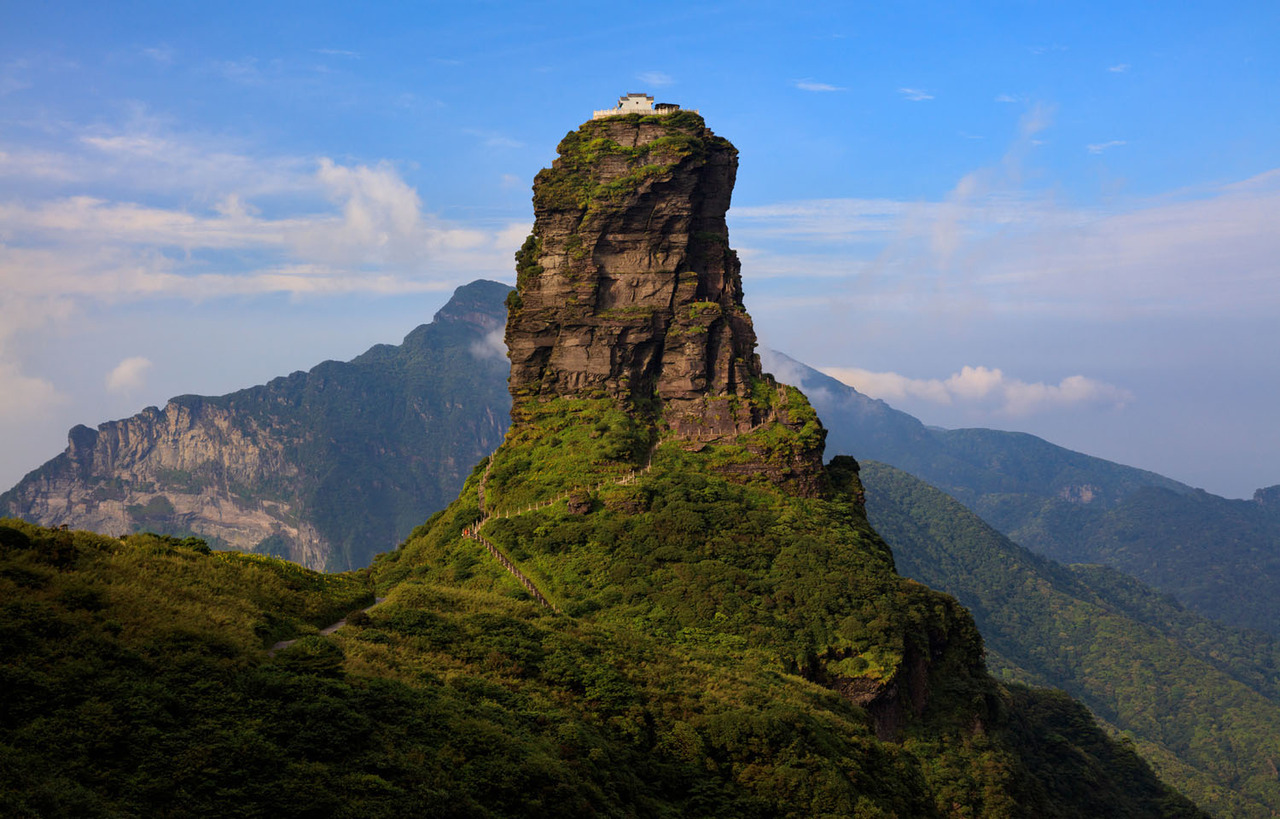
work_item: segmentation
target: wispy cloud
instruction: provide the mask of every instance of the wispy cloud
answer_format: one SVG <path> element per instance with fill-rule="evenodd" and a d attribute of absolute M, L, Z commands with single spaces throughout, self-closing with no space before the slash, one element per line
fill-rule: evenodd
<path fill-rule="evenodd" d="M 652 87 L 666 87 L 674 84 L 675 80 L 672 76 L 664 72 L 655 70 L 641 72 L 635 76 L 640 82 Z"/>
<path fill-rule="evenodd" d="M 3 347 L 0 347 L 0 422 L 19 422 L 34 418 L 54 407 L 65 402 L 68 398 L 46 379 L 27 375 L 16 361 L 6 359 Z"/>
<path fill-rule="evenodd" d="M 472 356 L 478 359 L 492 359 L 503 360 L 507 358 L 507 347 L 505 339 L 505 327 L 498 327 L 488 333 L 480 340 L 472 343 L 469 349 Z"/>
<path fill-rule="evenodd" d="M 808 79 L 796 80 L 792 84 L 798 89 L 811 92 L 836 92 L 845 91 L 846 88 L 822 82 L 818 82 Z"/>
<path fill-rule="evenodd" d="M 25 76 L 29 68 L 29 62 L 23 59 L 13 59 L 0 66 L 0 97 L 19 91 L 26 90 L 32 86 L 32 82 Z"/>
<path fill-rule="evenodd" d="M 1190 190 L 1159 198 L 1113 201 L 1094 207 L 1066 206 L 1051 188 L 1029 188 L 1026 163 L 1052 121 L 1052 108 L 1036 105 L 1023 114 L 1015 137 L 1000 162 L 963 175 L 946 197 L 924 201 L 884 199 L 831 199 L 780 202 L 730 210 L 731 226 L 748 280 L 786 280 L 792 293 L 810 284 L 827 295 L 838 292 L 849 304 L 881 314 L 929 311 L 972 311 L 1128 321 L 1137 316 L 1262 317 L 1280 312 L 1280 290 L 1273 286 L 1274 259 L 1280 258 L 1280 168 L 1228 185 Z"/>
<path fill-rule="evenodd" d="M 315 53 L 331 56 L 337 56 L 360 59 L 363 56 L 358 52 L 348 50 L 327 48 L 315 49 Z"/>
<path fill-rule="evenodd" d="M 389 293 L 442 289 L 477 276 L 503 278 L 528 225 L 471 226 L 448 222 L 426 211 L 415 189 L 388 163 L 341 163 L 328 158 L 258 157 L 235 153 L 207 153 L 207 144 L 149 127 L 142 130 L 75 134 L 63 151 L 38 155 L 42 171 L 32 176 L 25 162 L 32 154 L 0 148 L 0 177 L 26 171 L 29 185 L 49 178 L 61 189 L 127 180 L 135 196 L 45 195 L 0 202 L 0 285 L 5 313 L 39 313 L 31 305 L 57 300 L 69 304 L 176 297 L 202 299 L 234 294 L 281 292 L 298 295 L 349 292 Z M 274 204 L 266 214 L 259 198 Z"/>
<path fill-rule="evenodd" d="M 524 147 L 524 143 L 497 132 L 480 129 L 465 129 L 463 133 L 480 138 L 482 146 L 492 148 L 515 149 Z"/>
<path fill-rule="evenodd" d="M 898 93 L 902 94 L 907 100 L 914 101 L 925 101 L 934 99 L 934 95 L 925 90 L 903 87 L 898 89 Z"/>
<path fill-rule="evenodd" d="M 146 381 L 146 375 L 153 365 L 151 361 L 144 357 L 136 356 L 126 358 L 119 362 L 107 375 L 105 381 L 106 389 L 110 392 L 128 392 L 140 389 Z"/>
<path fill-rule="evenodd" d="M 892 372 L 875 372 L 859 368 L 837 367 L 822 368 L 823 372 L 869 396 L 894 402 L 914 399 L 945 405 L 981 406 L 1008 416 L 1020 417 L 1048 410 L 1085 405 L 1123 407 L 1135 398 L 1128 390 L 1080 375 L 1066 377 L 1056 384 L 1029 382 L 1008 376 L 999 368 L 964 366 L 961 370 L 943 379 L 932 378 L 918 379 Z"/>
<path fill-rule="evenodd" d="M 245 85 L 257 85 L 262 83 L 264 78 L 257 59 L 253 57 L 246 57 L 241 59 L 216 61 L 212 64 L 214 71 L 230 81 Z"/>
<path fill-rule="evenodd" d="M 784 238 L 794 241 L 813 241 L 841 243 L 882 242 L 890 235 L 902 229 L 905 218 L 918 208 L 918 204 L 889 199 L 825 199 L 793 201 L 771 205 L 735 207 L 730 213 L 736 232 L 744 231 L 755 241 L 772 238 Z"/>
<path fill-rule="evenodd" d="M 167 45 L 151 47 L 141 49 L 141 54 L 158 64 L 164 66 L 172 65 L 176 56 L 176 51 L 171 47 Z"/>
<path fill-rule="evenodd" d="M 1124 140 L 1111 140 L 1106 142 L 1090 144 L 1085 147 L 1090 154 L 1100 154 L 1112 148 L 1122 146 L 1128 143 Z"/>
<path fill-rule="evenodd" d="M 1122 63 L 1110 66 L 1107 70 L 1114 73 L 1123 73 L 1128 71 L 1131 66 L 1126 63 Z"/>
<path fill-rule="evenodd" d="M 1025 97 L 1020 95 L 1013 95 L 1006 93 L 1002 93 L 997 95 L 994 99 L 995 102 L 1008 104 L 1023 103 L 1027 101 Z"/>

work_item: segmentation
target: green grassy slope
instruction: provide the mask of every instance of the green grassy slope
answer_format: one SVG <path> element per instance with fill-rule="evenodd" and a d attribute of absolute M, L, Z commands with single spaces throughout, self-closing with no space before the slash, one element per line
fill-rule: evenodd
<path fill-rule="evenodd" d="M 619 616 L 557 616 L 534 604 L 491 563 L 450 560 L 445 569 L 420 559 L 436 548 L 461 550 L 454 525 L 467 516 L 465 501 L 439 517 L 379 572 L 389 598 L 328 638 L 315 635 L 315 627 L 370 602 L 370 589 L 362 575 L 320 575 L 271 558 L 204 551 L 147 534 L 120 539 L 0 522 L 0 814 L 17 817 L 218 816 L 799 816 L 1195 816 L 1187 804 L 1160 786 L 1134 753 L 1106 739 L 1077 704 L 1044 692 L 994 685 L 974 665 L 972 624 L 949 599 L 873 570 L 890 595 L 873 605 L 898 625 L 922 620 L 949 628 L 949 642 L 930 663 L 930 705 L 902 727 L 901 743 L 878 740 L 867 709 L 785 668 L 787 660 L 716 619 L 673 635 Z M 266 649 L 279 637 L 303 637 L 275 655 Z M 798 571 L 793 583 L 842 586 Z M 760 491 L 719 485 L 731 497 Z M 796 620 L 822 622 L 811 605 Z M 879 656 L 901 650 L 903 641 L 892 641 Z"/>
<path fill-rule="evenodd" d="M 610 411 L 605 401 L 563 400 L 550 402 L 471 478 L 458 501 L 415 532 L 403 548 L 374 566 L 381 587 L 392 590 L 459 588 L 468 593 L 528 600 L 527 592 L 462 531 L 480 518 L 479 483 L 491 509 L 515 508 L 568 493 L 575 496 L 575 514 L 563 500 L 526 513 L 490 518 L 482 529 L 565 615 L 544 618 L 607 634 L 645 656 L 637 678 L 613 707 L 630 709 L 622 723 L 644 723 L 656 748 L 684 747 L 770 814 L 823 815 L 1175 815 L 1190 808 L 1158 784 L 1136 754 L 1106 738 L 1080 706 L 1053 693 L 999 685 L 982 670 L 981 640 L 966 613 L 949 598 L 896 576 L 891 557 L 860 511 L 856 470 L 847 458 L 829 466 L 830 494 L 823 498 L 794 498 L 761 479 L 744 485 L 719 478 L 716 469 L 739 458 L 738 446 L 721 444 L 690 452 L 674 442 L 657 446 L 650 470 L 623 484 L 616 480 L 643 465 L 652 439 L 644 425 Z M 368 647 L 359 654 L 382 672 L 403 667 L 404 652 Z M 914 793 L 923 800 L 908 807 L 891 794 Z M 807 740 L 790 735 L 786 725 L 806 725 Z M 577 676 L 576 688 L 599 684 Z M 573 486 L 596 486 L 601 488 L 573 494 Z"/>

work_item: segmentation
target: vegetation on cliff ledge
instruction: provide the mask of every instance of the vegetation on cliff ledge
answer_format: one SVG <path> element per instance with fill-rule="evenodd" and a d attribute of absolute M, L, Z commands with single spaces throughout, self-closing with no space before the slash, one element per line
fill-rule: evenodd
<path fill-rule="evenodd" d="M 691 112 L 679 112 L 673 115 L 657 116 L 626 115 L 587 122 L 566 136 L 558 146 L 559 157 L 552 167 L 539 171 L 534 184 L 534 205 L 537 210 L 604 209 L 626 199 L 645 181 L 662 175 L 677 163 L 691 159 L 696 161 L 706 154 L 709 140 L 719 145 L 728 145 L 727 141 L 710 133 L 701 117 Z M 628 146 L 618 143 L 609 133 L 619 125 L 661 127 L 663 135 L 643 144 Z M 614 173 L 606 180 L 602 178 L 601 169 L 619 162 L 625 169 L 624 173 Z"/>

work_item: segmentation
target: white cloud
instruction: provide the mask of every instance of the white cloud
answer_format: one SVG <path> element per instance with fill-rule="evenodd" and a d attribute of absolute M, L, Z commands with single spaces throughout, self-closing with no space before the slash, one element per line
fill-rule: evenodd
<path fill-rule="evenodd" d="M 1116 65 L 1110 66 L 1108 69 L 1109 72 L 1118 73 L 1123 73 L 1128 71 L 1131 66 L 1126 63 L 1121 63 Z"/>
<path fill-rule="evenodd" d="M 1121 408 L 1133 400 L 1133 395 L 1124 389 L 1079 375 L 1069 376 L 1057 384 L 1031 383 L 1007 376 L 998 368 L 966 366 L 944 379 L 918 379 L 891 372 L 875 372 L 858 368 L 826 367 L 822 371 L 869 396 L 894 402 L 915 399 L 943 405 L 983 406 L 1005 415 L 1019 417 L 1047 410 L 1087 405 Z"/>
<path fill-rule="evenodd" d="M 68 147 L 56 155 L 64 175 L 84 184 L 109 184 L 119 191 L 177 194 L 185 198 L 209 198 L 233 191 L 245 197 L 279 193 L 295 195 L 309 187 L 314 188 L 314 158 L 288 156 L 254 156 L 245 145 L 223 137 L 174 133 L 165 121 L 135 109 L 130 123 L 123 129 L 95 128 L 70 134 Z"/>
<path fill-rule="evenodd" d="M 504 252 L 509 249 L 511 254 L 515 253 L 520 247 L 532 231 L 533 223 L 522 222 L 510 224 L 501 229 L 496 236 L 495 243 L 500 252 Z"/>
<path fill-rule="evenodd" d="M 60 294 L 51 294 L 43 297 L 29 298 L 4 290 L 5 279 L 0 275 L 0 426 L 13 423 L 23 425 L 46 417 L 47 411 L 67 401 L 67 397 L 47 379 L 27 374 L 18 354 L 10 348 L 10 340 L 14 338 L 34 339 L 40 330 L 52 322 L 66 320 L 74 310 L 70 301 Z M 5 249 L 0 243 L 0 253 Z"/>
<path fill-rule="evenodd" d="M 52 383 L 45 379 L 26 375 L 16 362 L 0 358 L 0 422 L 24 421 L 36 417 L 51 408 L 66 401 L 66 397 L 57 390 Z"/>
<path fill-rule="evenodd" d="M 1280 168 L 1231 185 L 1183 192 L 1178 196 L 1111 204 L 1108 208 L 1066 207 L 1051 194 L 1028 191 L 1020 187 L 1017 149 L 1000 166 L 966 174 L 946 201 L 828 200 L 789 202 L 731 210 L 731 225 L 748 280 L 787 279 L 797 288 L 809 280 L 865 309 L 955 314 L 977 310 L 1031 315 L 1088 317 L 1092 320 L 1128 320 L 1138 315 L 1223 316 L 1268 316 L 1280 311 L 1280 289 L 1274 286 L 1275 259 L 1280 257 Z M 1027 122 L 1024 134 L 1035 133 L 1038 121 Z"/>
<path fill-rule="evenodd" d="M 4 96 L 12 93 L 30 88 L 32 84 L 29 82 L 10 75 L 0 75 L 0 96 Z"/>
<path fill-rule="evenodd" d="M 106 388 L 110 392 L 127 392 L 136 390 L 142 387 L 145 382 L 147 372 L 151 369 L 152 363 L 148 358 L 135 356 L 123 359 L 120 363 L 107 374 L 105 381 Z"/>
<path fill-rule="evenodd" d="M 504 335 L 505 328 L 499 327 L 486 334 L 482 340 L 473 343 L 470 348 L 470 352 L 476 359 L 496 359 L 503 360 L 507 358 L 507 348 Z"/>
<path fill-rule="evenodd" d="M 665 87 L 673 85 L 675 81 L 671 75 L 661 71 L 644 71 L 636 75 L 637 79 L 644 84 L 655 87 Z"/>
<path fill-rule="evenodd" d="M 462 224 L 442 219 L 427 210 L 414 187 L 390 163 L 364 163 L 282 156 L 255 156 L 243 146 L 197 135 L 176 134 L 162 122 L 137 110 L 127 128 L 65 131 L 60 149 L 35 151 L 0 143 L 0 177 L 21 180 L 25 196 L 0 195 L 0 374 L 18 406 L 46 405 L 59 395 L 49 382 L 24 376 L 23 360 L 1 346 L 18 320 L 31 334 L 116 304 L 176 298 L 191 302 L 279 293 L 295 298 L 321 298 L 359 294 L 382 296 L 443 291 L 475 278 L 508 279 L 514 252 L 528 234 L 529 224 Z"/>
<path fill-rule="evenodd" d="M 19 148 L 0 148 L 0 177 L 16 178 L 49 181 L 72 181 L 80 177 L 71 160 L 63 155 L 51 152 L 18 147 Z"/>
<path fill-rule="evenodd" d="M 729 213 L 735 226 L 745 226 L 753 240 L 766 237 L 846 243 L 862 241 L 881 242 L 902 228 L 904 217 L 916 207 L 911 203 L 887 199 L 826 199 L 794 201 L 771 205 L 736 207 Z"/>
<path fill-rule="evenodd" d="M 1128 143 L 1124 140 L 1112 140 L 1101 143 L 1090 144 L 1086 146 L 1089 153 L 1097 155 L 1114 147 L 1124 146 Z"/>
<path fill-rule="evenodd" d="M 1065 204 L 1053 188 L 1031 189 L 1025 179 L 1036 179 L 1024 167 L 1051 121 L 1052 109 L 1035 105 L 1023 115 L 1016 137 L 999 163 L 964 174 L 945 199 L 920 201 L 838 199 L 790 201 L 730 210 L 730 224 L 747 280 L 788 280 L 791 291 L 809 295 L 806 286 L 837 294 L 852 309 L 880 314 L 958 316 L 981 312 L 1046 317 L 1086 318 L 1091 321 L 1126 321 L 1142 316 L 1224 317 L 1268 317 L 1280 312 L 1280 288 L 1275 287 L 1275 259 L 1280 258 L 1280 168 L 1228 185 L 1185 190 L 1157 198 L 1115 199 L 1090 208 Z"/>
<path fill-rule="evenodd" d="M 1019 95 L 1013 95 L 1006 93 L 1000 93 L 994 99 L 994 101 L 1000 103 L 1021 103 L 1026 102 L 1026 98 Z"/>
<path fill-rule="evenodd" d="M 934 95 L 924 90 L 904 87 L 898 89 L 898 93 L 902 94 L 907 100 L 914 101 L 925 101 L 934 99 Z"/>
<path fill-rule="evenodd" d="M 803 80 L 797 80 L 793 83 L 795 87 L 801 90 L 813 92 L 836 92 L 845 91 L 845 88 L 826 83 L 817 82 L 807 79 Z"/>
<path fill-rule="evenodd" d="M 331 56 L 336 56 L 354 58 L 360 59 L 362 55 L 358 52 L 349 50 L 326 48 L 315 49 L 316 53 Z"/>

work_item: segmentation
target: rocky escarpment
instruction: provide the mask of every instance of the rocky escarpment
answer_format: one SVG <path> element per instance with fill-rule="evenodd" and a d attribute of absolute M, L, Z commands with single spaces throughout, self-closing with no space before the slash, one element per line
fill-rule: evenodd
<path fill-rule="evenodd" d="M 131 418 L 105 423 L 94 429 L 81 425 L 70 430 L 67 450 L 22 481 L 3 498 L 7 513 L 41 524 L 121 534 L 142 530 L 200 534 L 216 543 L 249 550 L 263 546 L 311 567 L 325 565 L 324 541 L 314 527 L 297 519 L 293 494 L 263 492 L 266 484 L 282 486 L 298 481 L 300 468 L 286 456 L 284 431 L 241 417 L 234 409 L 208 404 L 192 397 L 170 401 L 163 410 L 151 406 Z"/>
<path fill-rule="evenodd" d="M 388 549 L 455 493 L 474 463 L 496 446 L 506 428 L 507 398 L 501 382 L 507 363 L 492 345 L 505 317 L 501 299 L 509 288 L 496 282 L 477 282 L 459 289 L 431 324 L 414 329 L 400 346 L 379 345 L 349 363 L 331 362 L 222 397 L 183 396 L 123 420 L 70 430 L 68 448 L 0 497 L 0 512 L 43 524 L 119 534 L 141 530 L 203 536 L 217 546 L 277 554 L 313 568 L 344 569 L 366 565 L 375 553 Z"/>
<path fill-rule="evenodd" d="M 685 112 L 666 116 L 627 115 L 588 122 L 559 143 L 559 158 L 534 180 L 535 229 L 517 256 L 518 291 L 511 297 L 506 336 L 512 368 L 509 387 L 516 402 L 561 396 L 612 397 L 631 410 L 659 415 L 672 436 L 695 446 L 749 433 L 772 423 L 810 431 L 802 446 L 786 454 L 775 451 L 756 464 L 737 464 L 742 470 L 770 469 L 795 486 L 814 492 L 821 465 L 823 432 L 804 397 L 762 373 L 752 323 L 743 306 L 739 259 L 729 245 L 725 219 L 736 175 L 737 151 L 728 141 L 713 134 L 696 114 Z"/>

